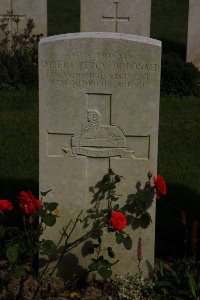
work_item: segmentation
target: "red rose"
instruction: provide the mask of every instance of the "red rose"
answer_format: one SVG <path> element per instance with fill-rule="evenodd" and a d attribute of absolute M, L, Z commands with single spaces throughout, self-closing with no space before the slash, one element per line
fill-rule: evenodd
<path fill-rule="evenodd" d="M 126 216 L 122 213 L 118 211 L 117 212 L 113 212 L 111 215 L 110 222 L 110 226 L 116 231 L 123 230 L 126 226 L 127 225 Z"/>
<path fill-rule="evenodd" d="M 25 192 L 26 191 L 21 191 L 19 197 L 18 196 L 19 204 L 21 208 L 26 214 L 30 216 L 34 214 L 39 209 L 41 205 L 41 201 L 39 199 L 35 199 L 35 198 L 31 191 Z"/>
<path fill-rule="evenodd" d="M 156 199 L 159 199 L 162 195 L 166 195 L 167 191 L 166 184 L 164 178 L 162 176 L 158 175 L 157 177 L 153 177 L 154 183 L 156 190 Z"/>
<path fill-rule="evenodd" d="M 9 211 L 13 209 L 13 206 L 11 202 L 7 200 L 0 200 L 0 212 L 5 211 Z"/>

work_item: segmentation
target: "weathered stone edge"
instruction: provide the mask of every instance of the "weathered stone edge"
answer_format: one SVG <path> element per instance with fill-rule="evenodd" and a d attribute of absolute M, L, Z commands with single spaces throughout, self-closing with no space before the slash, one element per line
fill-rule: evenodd
<path fill-rule="evenodd" d="M 56 35 L 42 38 L 41 39 L 39 43 L 41 44 L 45 43 L 58 41 L 63 40 L 73 39 L 92 38 L 112 39 L 125 40 L 133 41 L 141 43 L 149 44 L 161 47 L 161 41 L 154 39 L 146 37 L 129 34 L 121 33 L 101 32 L 82 32 L 78 33 L 72 33 Z"/>

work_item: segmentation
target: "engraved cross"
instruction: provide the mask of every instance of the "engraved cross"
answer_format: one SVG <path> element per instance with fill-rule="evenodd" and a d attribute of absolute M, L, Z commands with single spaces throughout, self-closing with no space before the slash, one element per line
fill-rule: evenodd
<path fill-rule="evenodd" d="M 52 157 L 75 156 L 80 156 L 100 158 L 109 158 L 109 166 L 110 164 L 110 157 L 138 159 L 141 160 L 149 160 L 150 142 L 150 136 L 148 135 L 137 136 L 130 134 L 124 134 L 120 128 L 113 123 L 112 108 L 113 102 L 111 94 L 97 93 L 88 93 L 87 95 L 86 106 L 87 112 L 90 112 L 91 121 L 87 122 L 85 126 L 75 134 L 75 132 L 60 133 L 52 131 L 48 131 L 48 156 Z M 99 123 L 98 117 L 102 117 L 105 118 Z M 101 115 L 101 110 L 104 106 L 103 114 Z"/>
<path fill-rule="evenodd" d="M 89 179 L 93 177 L 91 170 L 96 169 L 96 161 L 98 159 L 102 169 L 107 170 L 120 160 L 129 159 L 131 164 L 131 160 L 148 160 L 150 153 L 150 136 L 137 136 L 133 134 L 124 134 L 120 128 L 113 121 L 113 99 L 112 94 L 102 93 L 87 93 L 85 107 L 90 114 L 88 122 L 82 126 L 77 130 L 77 134 L 74 132 L 59 132 L 52 130 L 48 131 L 47 144 L 47 153 L 48 157 L 57 158 L 67 157 L 68 163 L 76 157 L 76 161 L 80 159 L 80 164 L 84 167 L 85 174 L 84 178 L 85 182 L 85 199 L 88 199 Z M 101 122 L 100 122 L 99 115 L 101 118 Z"/>
<path fill-rule="evenodd" d="M 121 21 L 125 21 L 129 22 L 129 19 L 131 18 L 127 17 L 122 17 L 118 16 L 118 4 L 120 4 L 116 1 L 117 2 L 114 2 L 115 7 L 114 8 L 114 15 L 113 17 L 109 17 L 103 16 L 103 20 L 108 21 L 114 22 L 115 30 L 115 32 L 118 32 L 118 22 Z"/>

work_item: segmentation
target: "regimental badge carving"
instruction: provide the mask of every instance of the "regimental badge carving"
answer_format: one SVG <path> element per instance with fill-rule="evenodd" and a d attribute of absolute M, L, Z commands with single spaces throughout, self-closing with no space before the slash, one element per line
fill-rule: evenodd
<path fill-rule="evenodd" d="M 101 116 L 99 112 L 95 109 L 87 109 L 87 122 L 85 126 L 77 133 L 72 137 L 72 153 L 74 154 L 92 157 L 105 157 L 120 156 L 124 156 L 126 151 L 126 139 L 122 131 L 119 127 L 112 125 L 101 125 Z"/>

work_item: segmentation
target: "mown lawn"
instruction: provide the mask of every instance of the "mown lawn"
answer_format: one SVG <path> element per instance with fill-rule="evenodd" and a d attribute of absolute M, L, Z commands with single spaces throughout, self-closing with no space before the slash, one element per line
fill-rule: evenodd
<path fill-rule="evenodd" d="M 181 223 L 182 213 L 185 212 L 190 236 L 192 223 L 195 219 L 200 222 L 200 162 L 199 158 L 200 150 L 200 124 L 199 120 L 200 112 L 200 98 L 192 97 L 163 97 L 161 100 L 160 111 L 158 165 L 158 173 L 162 175 L 166 179 L 168 192 L 167 197 L 157 201 L 156 226 L 156 256 L 160 257 L 176 256 L 183 255 L 184 245 L 184 235 L 183 226 Z"/>
<path fill-rule="evenodd" d="M 53 35 L 80 31 L 80 0 L 57 0 L 59 1 L 53 0 L 48 0 L 48 35 Z"/>
<path fill-rule="evenodd" d="M 160 174 L 161 172 L 168 182 L 176 184 L 184 184 L 193 188 L 200 192 L 200 162 L 199 158 L 200 150 L 200 117 L 200 98 L 194 97 L 184 97 L 180 98 L 170 97 L 163 97 L 161 101 L 159 135 L 159 149 L 158 170 Z"/>
<path fill-rule="evenodd" d="M 178 52 L 184 59 L 185 55 L 187 37 L 187 32 L 188 10 L 188 6 L 189 0 L 168 0 L 164 1 L 158 0 L 152 0 L 151 25 L 151 37 L 161 40 L 163 43 L 163 51 L 166 52 L 173 51 Z"/>
<path fill-rule="evenodd" d="M 38 160 L 39 162 L 38 152 L 38 92 L 34 90 L 32 91 L 23 91 L 0 92 L 0 129 L 1 127 L 0 142 L 1 146 L 0 151 L 1 162 L 0 175 L 0 197 L 14 197 L 22 189 L 30 189 L 38 193 Z"/>

